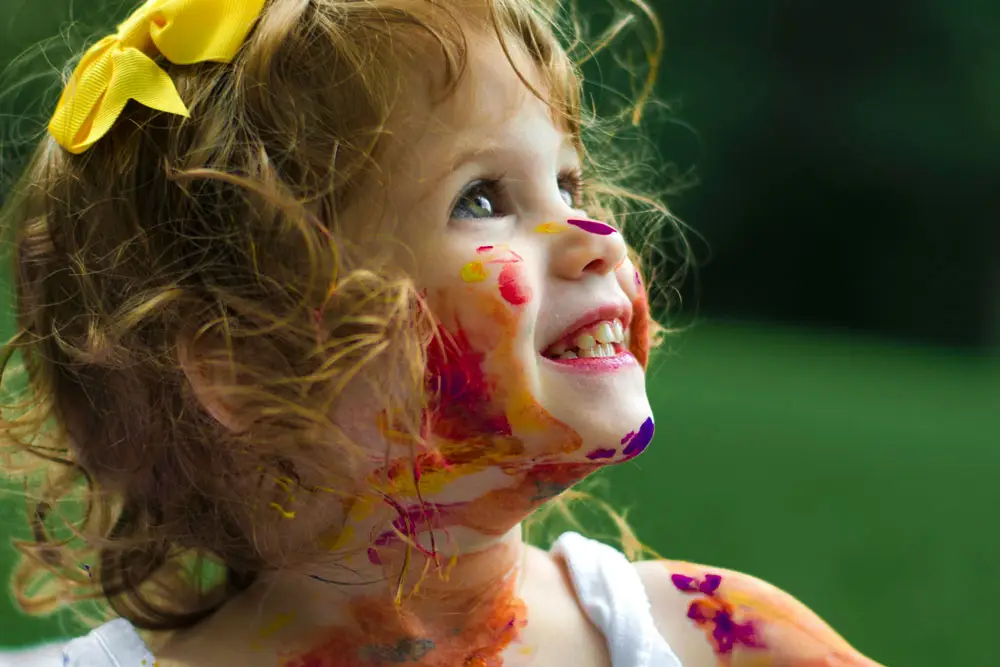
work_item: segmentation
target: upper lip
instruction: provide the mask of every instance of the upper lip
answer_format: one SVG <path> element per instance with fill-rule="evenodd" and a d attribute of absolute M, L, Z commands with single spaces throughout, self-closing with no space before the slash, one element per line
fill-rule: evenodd
<path fill-rule="evenodd" d="M 621 321 L 623 328 L 627 329 L 630 325 L 632 317 L 632 309 L 630 304 L 607 304 L 588 311 L 579 317 L 575 321 L 546 343 L 542 349 L 542 353 L 574 332 L 601 321 L 617 319 Z"/>

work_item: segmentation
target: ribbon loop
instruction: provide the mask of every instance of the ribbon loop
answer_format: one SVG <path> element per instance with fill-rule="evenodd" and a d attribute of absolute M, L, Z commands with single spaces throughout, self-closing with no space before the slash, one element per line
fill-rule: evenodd
<path fill-rule="evenodd" d="M 86 51 L 65 87 L 49 124 L 49 132 L 61 146 L 75 155 L 84 152 L 109 131 L 130 99 L 158 111 L 189 117 L 189 111 L 181 99 L 171 78 L 154 60 L 159 54 L 174 64 L 188 65 L 200 62 L 231 62 L 263 10 L 265 0 L 148 0 L 119 25 L 116 34 L 105 37 Z"/>

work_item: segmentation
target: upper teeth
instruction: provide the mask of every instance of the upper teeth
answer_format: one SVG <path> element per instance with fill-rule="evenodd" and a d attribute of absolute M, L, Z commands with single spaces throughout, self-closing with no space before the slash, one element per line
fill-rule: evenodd
<path fill-rule="evenodd" d="M 562 342 L 556 344 L 547 351 L 551 356 L 557 358 L 571 358 L 606 357 L 615 355 L 613 344 L 617 343 L 628 347 L 630 340 L 630 333 L 618 319 L 601 321 L 589 327 L 575 336 L 570 343 Z M 575 352 L 573 348 L 578 348 Z"/>

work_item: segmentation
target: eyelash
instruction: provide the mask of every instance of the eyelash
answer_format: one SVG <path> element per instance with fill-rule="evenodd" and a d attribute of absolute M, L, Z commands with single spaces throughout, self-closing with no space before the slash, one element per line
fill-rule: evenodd
<path fill-rule="evenodd" d="M 481 179 L 469 185 L 459 196 L 452 207 L 451 212 L 466 198 L 480 190 L 486 194 L 497 198 L 502 208 L 508 195 L 506 172 L 496 177 Z M 582 171 L 578 168 L 570 168 L 561 172 L 558 177 L 558 183 L 561 188 L 566 190 L 571 194 L 572 206 L 579 208 L 582 204 L 584 185 Z M 503 217 L 494 212 L 493 217 Z"/>

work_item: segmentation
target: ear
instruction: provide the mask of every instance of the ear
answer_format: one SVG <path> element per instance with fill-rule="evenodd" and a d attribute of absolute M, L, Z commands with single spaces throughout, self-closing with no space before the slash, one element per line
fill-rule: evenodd
<path fill-rule="evenodd" d="M 226 389 L 233 387 L 236 381 L 235 373 L 226 371 L 224 364 L 211 360 L 218 359 L 225 347 L 217 335 L 205 334 L 195 341 L 188 337 L 180 338 L 177 347 L 177 356 L 179 364 L 195 396 L 207 413 L 228 430 L 239 433 L 247 428 L 249 420 L 240 416 L 237 401 L 233 400 L 231 395 L 227 395 Z"/>

